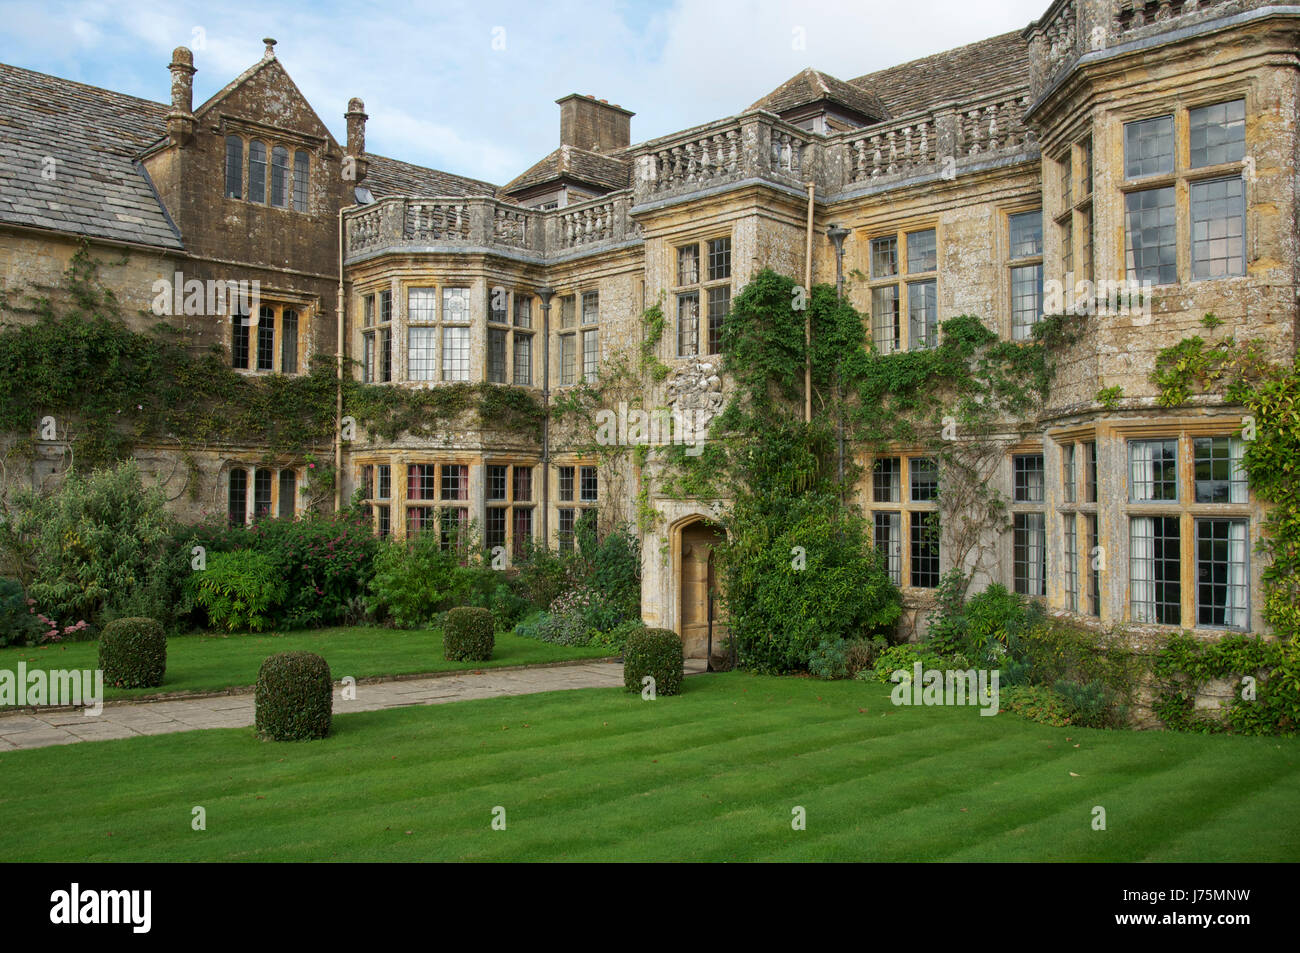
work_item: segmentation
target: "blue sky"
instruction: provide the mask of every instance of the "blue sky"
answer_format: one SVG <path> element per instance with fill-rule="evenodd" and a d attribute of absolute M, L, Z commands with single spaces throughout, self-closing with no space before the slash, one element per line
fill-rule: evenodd
<path fill-rule="evenodd" d="M 269 0 L 107 2 L 103 0 L 0 0 L 0 61 L 163 102 L 169 100 L 168 64 L 173 47 L 187 45 L 196 53 L 195 102 L 201 102 L 261 57 L 265 36 L 278 39 L 277 55 L 336 137 L 343 141 L 347 99 L 362 96 L 368 111 L 367 148 L 373 152 L 499 183 L 508 181 L 558 145 L 559 108 L 552 101 L 571 92 L 591 94 L 633 110 L 632 141 L 641 141 L 739 112 L 807 65 L 846 79 L 1024 26 L 1045 11 L 1049 0 L 805 0 L 678 0 L 674 2 L 479 2 L 471 3 Z"/>

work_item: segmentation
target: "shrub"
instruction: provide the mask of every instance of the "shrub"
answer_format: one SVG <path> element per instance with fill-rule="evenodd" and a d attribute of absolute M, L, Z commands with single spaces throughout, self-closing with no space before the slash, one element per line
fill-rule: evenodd
<path fill-rule="evenodd" d="M 549 622 L 549 614 L 544 611 L 534 611 L 517 623 L 513 631 L 518 637 L 542 640 L 541 630 Z"/>
<path fill-rule="evenodd" d="M 330 730 L 332 717 L 332 680 L 328 663 L 321 656 L 307 652 L 285 652 L 268 657 L 260 668 L 255 690 L 255 725 L 258 735 L 267 740 L 286 741 L 326 738 Z"/>
<path fill-rule="evenodd" d="M 492 656 L 494 645 L 494 623 L 491 611 L 478 607 L 460 607 L 451 609 L 447 614 L 443 632 L 444 656 L 448 661 L 488 661 Z"/>
<path fill-rule="evenodd" d="M 585 646 L 590 644 L 596 632 L 587 622 L 585 614 L 580 609 L 573 608 L 566 610 L 548 612 L 545 620 L 539 627 L 537 637 L 541 640 L 564 646 Z"/>
<path fill-rule="evenodd" d="M 892 646 L 880 653 L 872 670 L 862 670 L 857 677 L 861 680 L 873 680 L 886 683 L 892 683 L 892 674 L 899 670 L 912 674 L 916 662 L 920 662 L 923 670 L 955 668 L 967 668 L 965 664 L 958 665 L 956 660 L 950 660 L 936 654 L 923 644 L 906 643 Z"/>
<path fill-rule="evenodd" d="M 454 549 L 443 549 L 438 531 L 425 531 L 408 541 L 390 540 L 381 546 L 375 560 L 375 571 L 370 583 L 369 607 L 377 614 L 390 616 L 399 626 L 418 627 L 427 624 L 438 612 L 463 603 L 469 593 L 471 571 L 461 565 L 459 553 Z"/>
<path fill-rule="evenodd" d="M 546 609 L 561 595 L 581 578 L 577 555 L 573 552 L 565 553 L 548 550 L 529 539 L 524 555 L 516 559 L 517 581 L 521 594 L 531 606 L 537 609 Z"/>
<path fill-rule="evenodd" d="M 612 654 L 622 654 L 625 650 L 627 642 L 632 635 L 647 630 L 645 625 L 639 618 L 625 621 L 606 632 L 597 631 L 591 636 L 590 644 L 608 648 Z"/>
<path fill-rule="evenodd" d="M 108 623 L 100 635 L 98 650 L 98 665 L 107 684 L 120 688 L 137 688 L 161 686 L 165 676 L 167 645 L 164 629 L 158 621 L 148 618 L 121 618 Z"/>
<path fill-rule="evenodd" d="M 966 583 L 960 569 L 953 569 L 944 574 L 938 592 L 938 609 L 930 615 L 927 642 L 940 654 L 961 653 L 986 662 L 991 661 L 1018 635 L 1026 631 L 1043 617 L 1038 605 L 994 582 L 981 592 L 964 600 L 960 597 Z"/>
<path fill-rule="evenodd" d="M 84 474 L 71 470 L 59 486 L 48 492 L 25 490 L 15 494 L 0 525 L 0 559 L 5 573 L 16 578 L 50 619 L 84 619 L 95 625 L 123 615 L 150 616 L 170 626 L 182 601 L 178 596 L 189 568 L 188 553 L 174 546 L 175 518 L 166 510 L 166 497 L 159 486 L 146 486 L 139 467 L 131 460 L 112 468 Z"/>
<path fill-rule="evenodd" d="M 847 641 L 845 649 L 845 659 L 846 677 L 855 678 L 861 671 L 871 669 L 876 659 L 890 644 L 884 636 L 878 636 L 870 639 L 852 639 Z"/>
<path fill-rule="evenodd" d="M 640 617 L 640 554 L 638 541 L 625 526 L 610 532 L 598 543 L 589 535 L 584 534 L 583 557 L 590 562 L 590 570 L 586 578 L 585 587 L 589 595 L 589 603 L 586 614 L 589 623 L 599 631 L 611 631 L 622 622 Z"/>
<path fill-rule="evenodd" d="M 816 677 L 831 679 L 841 679 L 849 676 L 847 663 L 848 641 L 843 639 L 831 639 L 823 642 L 809 657 L 808 671 Z"/>
<path fill-rule="evenodd" d="M 36 639 L 40 632 L 40 626 L 35 616 L 33 606 L 29 604 L 21 584 L 14 580 L 0 578 L 0 647 L 8 645 L 24 645 Z"/>
<path fill-rule="evenodd" d="M 999 704 L 1000 710 L 1012 711 L 1038 723 L 1055 727 L 1065 727 L 1073 724 L 1074 710 L 1069 701 L 1052 689 L 1045 686 L 1013 686 L 999 691 Z"/>
<path fill-rule="evenodd" d="M 765 484 L 739 495 L 727 519 L 728 540 L 714 550 L 723 571 L 729 630 L 736 643 L 740 665 L 757 670 L 777 673 L 808 668 L 811 655 L 828 639 L 880 634 L 892 629 L 901 614 L 899 592 L 882 567 L 879 556 L 872 547 L 866 523 L 860 514 L 842 509 L 837 493 L 817 491 L 792 493 L 788 487 Z M 792 552 L 803 552 L 802 561 L 792 560 Z"/>
<path fill-rule="evenodd" d="M 1054 690 L 1073 709 L 1072 723 L 1085 727 L 1096 728 L 1109 728 L 1123 724 L 1127 711 L 1125 706 L 1117 704 L 1112 694 L 1100 680 L 1083 683 L 1062 679 L 1055 683 Z"/>
<path fill-rule="evenodd" d="M 282 605 L 286 595 L 286 584 L 279 568 L 271 556 L 251 550 L 240 550 L 208 555 L 206 569 L 193 574 L 191 584 L 195 589 L 196 601 L 206 611 L 211 624 L 232 631 L 261 631 L 271 624 L 273 615 Z"/>
<path fill-rule="evenodd" d="M 627 691 L 642 692 L 642 679 L 647 676 L 653 677 L 656 695 L 672 695 L 679 694 L 684 676 L 684 662 L 682 641 L 674 631 L 656 628 L 648 628 L 629 633 L 624 652 L 624 683 Z"/>

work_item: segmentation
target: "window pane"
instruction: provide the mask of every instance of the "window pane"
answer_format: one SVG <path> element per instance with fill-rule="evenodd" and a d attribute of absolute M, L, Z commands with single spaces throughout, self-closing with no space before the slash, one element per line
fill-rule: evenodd
<path fill-rule="evenodd" d="M 1199 519 L 1196 523 L 1197 581 L 1197 625 L 1248 629 L 1247 523 L 1243 520 Z"/>
<path fill-rule="evenodd" d="M 410 464 L 407 469 L 407 498 L 414 500 L 432 500 L 436 498 L 437 478 L 437 466 L 433 464 Z"/>
<path fill-rule="evenodd" d="M 1131 614 L 1133 622 L 1178 625 L 1181 619 L 1180 546 L 1179 521 L 1177 517 L 1133 517 L 1130 523 L 1130 574 Z"/>
<path fill-rule="evenodd" d="M 589 292 L 583 294 L 582 307 L 582 324 L 586 325 L 599 323 L 599 296 L 597 292 Z"/>
<path fill-rule="evenodd" d="M 289 519 L 295 515 L 296 486 L 296 472 L 290 469 L 282 469 L 279 474 L 279 495 L 278 514 L 280 518 Z"/>
<path fill-rule="evenodd" d="M 1079 612 L 1078 558 L 1077 533 L 1075 515 L 1071 513 L 1063 516 L 1064 587 L 1066 595 L 1066 607 L 1072 612 Z"/>
<path fill-rule="evenodd" d="M 249 143 L 249 172 L 248 197 L 251 202 L 266 203 L 266 147 L 262 142 L 255 140 Z"/>
<path fill-rule="evenodd" d="M 292 309 L 285 309 L 282 314 L 281 345 L 281 372 L 286 373 L 296 373 L 298 364 L 298 313 Z"/>
<path fill-rule="evenodd" d="M 1196 168 L 1241 160 L 1245 154 L 1245 99 L 1232 101 L 1189 110 L 1190 166 Z"/>
<path fill-rule="evenodd" d="M 697 355 L 699 335 L 699 292 L 690 293 L 678 295 L 677 320 L 677 357 Z"/>
<path fill-rule="evenodd" d="M 259 314 L 257 334 L 257 370 L 274 370 L 275 311 L 269 306 L 262 306 L 259 310 Z"/>
<path fill-rule="evenodd" d="M 1064 502 L 1069 503 L 1074 503 L 1076 498 L 1075 467 L 1075 445 L 1071 444 L 1062 447 L 1062 477 Z"/>
<path fill-rule="evenodd" d="M 872 339 L 877 350 L 884 355 L 897 351 L 900 345 L 899 306 L 899 289 L 896 285 L 872 289 Z"/>
<path fill-rule="evenodd" d="M 1084 444 L 1084 503 L 1097 503 L 1097 452 L 1095 440 Z"/>
<path fill-rule="evenodd" d="M 391 466 L 386 464 L 378 466 L 377 495 L 377 499 L 391 499 Z"/>
<path fill-rule="evenodd" d="M 678 286 L 699 283 L 699 254 L 698 245 L 693 245 L 677 248 L 677 282 Z"/>
<path fill-rule="evenodd" d="M 1045 596 L 1045 569 L 1046 565 L 1045 516 L 1041 513 L 1016 513 L 1014 517 L 1013 546 L 1014 588 L 1017 593 L 1034 596 Z"/>
<path fill-rule="evenodd" d="M 468 500 L 468 467 L 464 465 L 443 465 L 441 469 L 441 499 L 445 501 Z"/>
<path fill-rule="evenodd" d="M 708 281 L 725 280 L 731 278 L 731 237 L 725 237 L 708 241 Z"/>
<path fill-rule="evenodd" d="M 272 490 L 274 475 L 270 469 L 259 468 L 255 471 L 254 486 L 254 518 L 258 518 L 270 516 L 272 505 Z"/>
<path fill-rule="evenodd" d="M 1032 328 L 1041 319 L 1043 306 L 1043 265 L 1020 266 L 1011 269 L 1012 338 L 1016 340 L 1026 340 L 1032 338 Z"/>
<path fill-rule="evenodd" d="M 527 551 L 527 545 L 533 534 L 533 510 L 529 508 L 515 508 L 514 513 L 513 538 L 513 552 L 516 557 L 521 556 Z"/>
<path fill-rule="evenodd" d="M 1125 177 L 1129 179 L 1155 174 L 1172 172 L 1174 168 L 1174 128 L 1172 115 L 1136 122 L 1126 123 L 1124 127 Z"/>
<path fill-rule="evenodd" d="M 250 320 L 248 314 L 234 314 L 232 318 L 232 337 L 231 356 L 232 368 L 244 369 L 248 368 L 250 344 L 249 337 Z"/>
<path fill-rule="evenodd" d="M 225 191 L 226 197 L 240 199 L 242 194 L 243 141 L 237 136 L 231 135 L 226 138 L 226 158 Z"/>
<path fill-rule="evenodd" d="M 295 151 L 294 162 L 293 189 L 293 202 L 295 211 L 304 212 L 308 211 L 308 191 L 309 169 L 310 160 L 308 154 L 304 151 Z"/>
<path fill-rule="evenodd" d="M 910 489 L 910 497 L 913 502 L 933 501 L 938 499 L 938 465 L 936 460 L 932 458 L 910 458 L 909 463 Z"/>
<path fill-rule="evenodd" d="M 366 295 L 363 299 L 363 327 L 370 327 L 374 325 L 375 311 L 375 295 Z"/>
<path fill-rule="evenodd" d="M 1096 514 L 1090 514 L 1085 517 L 1087 524 L 1088 593 L 1088 613 L 1094 616 L 1100 616 L 1100 561 L 1093 556 L 1098 547 L 1098 520 Z"/>
<path fill-rule="evenodd" d="M 901 514 L 896 512 L 875 512 L 873 516 L 874 531 L 873 536 L 874 547 L 883 557 L 885 568 L 891 579 L 897 585 L 902 585 L 902 557 Z"/>
<path fill-rule="evenodd" d="M 381 324 L 390 323 L 392 316 L 392 291 L 382 291 L 379 296 L 380 307 L 379 320 Z"/>
<path fill-rule="evenodd" d="M 489 289 L 488 314 L 489 321 L 496 323 L 508 323 L 509 317 L 508 303 L 509 295 L 505 288 L 499 286 L 495 286 Z"/>
<path fill-rule="evenodd" d="M 938 514 L 930 512 L 911 512 L 911 586 L 933 588 L 938 586 L 940 576 L 939 565 L 940 564 Z"/>
<path fill-rule="evenodd" d="M 532 336 L 527 334 L 516 334 L 514 340 L 514 368 L 513 381 L 515 385 L 524 386 L 532 386 Z"/>
<path fill-rule="evenodd" d="M 374 364 L 375 354 L 375 341 L 373 332 L 363 335 L 363 358 L 362 377 L 363 383 L 372 383 L 375 379 L 375 368 Z"/>
<path fill-rule="evenodd" d="M 494 383 L 506 383 L 506 348 L 508 332 L 502 329 L 488 328 L 488 381 Z"/>
<path fill-rule="evenodd" d="M 576 349 L 577 338 L 576 334 L 567 334 L 560 337 L 561 349 L 561 385 L 568 385 L 576 382 Z"/>
<path fill-rule="evenodd" d="M 936 248 L 936 234 L 933 230 L 907 234 L 908 263 L 907 268 L 909 274 L 921 273 L 936 270 L 937 265 Z"/>
<path fill-rule="evenodd" d="M 937 282 L 932 280 L 924 282 L 916 282 L 908 285 L 909 313 L 909 350 L 917 350 L 935 346 L 937 342 Z"/>
<path fill-rule="evenodd" d="M 271 203 L 274 207 L 287 208 L 289 200 L 288 150 L 281 146 L 275 146 L 271 152 Z"/>
<path fill-rule="evenodd" d="M 582 466 L 580 470 L 580 501 L 585 502 L 596 502 L 598 498 L 598 480 L 596 466 Z"/>
<path fill-rule="evenodd" d="M 436 328 L 413 327 L 408 329 L 408 379 L 414 381 L 431 381 L 435 379 Z"/>
<path fill-rule="evenodd" d="M 1194 465 L 1195 503 L 1245 503 L 1248 499 L 1247 477 L 1242 466 L 1243 445 L 1239 437 L 1222 436 L 1194 439 Z"/>
<path fill-rule="evenodd" d="M 413 287 L 408 289 L 407 316 L 408 321 L 412 323 L 434 323 L 437 319 L 436 306 L 437 300 L 435 288 L 427 287 Z"/>
<path fill-rule="evenodd" d="M 505 545 L 506 539 L 506 508 L 490 507 L 486 511 L 484 531 L 484 545 L 489 549 Z"/>
<path fill-rule="evenodd" d="M 897 239 L 893 237 L 873 239 L 870 243 L 871 263 L 871 278 L 875 279 L 897 275 L 898 271 L 897 250 Z"/>
<path fill-rule="evenodd" d="M 557 538 L 560 552 L 571 552 L 574 544 L 575 512 L 574 508 L 559 508 L 558 513 Z"/>
<path fill-rule="evenodd" d="M 725 317 L 729 311 L 731 290 L 730 285 L 725 285 L 708 289 L 708 328 L 707 353 L 712 354 L 721 353 L 721 333 Z"/>
<path fill-rule="evenodd" d="M 1128 279 L 1136 281 L 1166 284 L 1177 281 L 1175 234 L 1175 191 L 1172 187 L 1129 193 L 1126 197 L 1126 259 Z"/>
<path fill-rule="evenodd" d="M 557 468 L 557 483 L 559 500 L 569 502 L 574 501 L 574 486 L 575 468 L 571 466 L 562 466 Z"/>
<path fill-rule="evenodd" d="M 598 330 L 582 331 L 583 359 L 583 378 L 589 381 L 594 381 L 598 373 L 600 356 Z"/>
<path fill-rule="evenodd" d="M 873 501 L 878 502 L 900 502 L 901 461 L 899 457 L 878 458 L 873 464 Z"/>
<path fill-rule="evenodd" d="M 469 356 L 470 348 L 469 335 L 470 329 L 466 327 L 445 327 L 442 336 L 442 380 L 447 381 L 469 381 Z"/>
<path fill-rule="evenodd" d="M 443 314 L 441 319 L 445 322 L 461 323 L 470 321 L 469 298 L 469 288 L 442 288 L 442 294 Z"/>
<path fill-rule="evenodd" d="M 1013 498 L 1016 503 L 1040 503 L 1044 501 L 1044 458 L 1040 453 L 1031 455 L 1017 455 L 1013 457 L 1013 471 L 1014 475 Z"/>
<path fill-rule="evenodd" d="M 247 489 L 247 471 L 242 468 L 232 468 L 228 475 L 228 520 L 231 525 L 243 525 L 246 521 Z"/>
<path fill-rule="evenodd" d="M 532 301 L 531 297 L 520 293 L 516 293 L 514 304 L 514 326 L 522 328 L 531 328 L 531 305 Z M 468 321 L 468 313 L 464 319 Z"/>
<path fill-rule="evenodd" d="M 388 382 L 392 380 L 392 354 L 391 331 L 387 327 L 378 331 L 380 372 L 379 381 Z"/>
<path fill-rule="evenodd" d="M 503 465 L 488 465 L 486 469 L 486 484 L 485 491 L 487 500 L 494 501 L 505 501 L 507 497 L 507 467 Z"/>
<path fill-rule="evenodd" d="M 1043 242 L 1041 209 L 1009 215 L 1009 256 L 1013 259 L 1041 256 Z"/>
<path fill-rule="evenodd" d="M 1232 178 L 1190 184 L 1192 269 L 1193 279 L 1213 278 L 1245 274 L 1244 245 L 1245 211 L 1245 191 L 1243 179 Z"/>
<path fill-rule="evenodd" d="M 1130 500 L 1134 502 L 1173 501 L 1178 499 L 1177 462 L 1178 440 L 1129 441 L 1130 471 Z"/>
<path fill-rule="evenodd" d="M 565 297 L 561 300 L 561 327 L 566 328 L 573 327 L 575 322 L 576 301 L 575 296 L 570 295 Z"/>
<path fill-rule="evenodd" d="M 525 466 L 515 466 L 513 473 L 513 499 L 517 502 L 527 502 L 532 500 L 532 468 Z"/>

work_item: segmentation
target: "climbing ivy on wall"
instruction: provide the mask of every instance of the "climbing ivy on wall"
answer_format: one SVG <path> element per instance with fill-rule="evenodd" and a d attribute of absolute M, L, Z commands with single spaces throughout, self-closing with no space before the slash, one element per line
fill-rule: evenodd
<path fill-rule="evenodd" d="M 133 331 L 123 320 L 119 301 L 99 280 L 98 265 L 83 245 L 71 262 L 57 296 L 34 296 L 20 309 L 9 296 L 4 309 L 27 320 L 0 326 L 0 431 L 17 436 L 16 452 L 31 455 L 44 416 L 54 417 L 57 438 L 70 444 L 73 465 L 86 470 L 130 456 L 136 446 L 149 443 L 174 444 L 188 452 L 214 446 L 251 444 L 271 455 L 301 455 L 330 448 L 334 435 L 337 382 L 332 357 L 317 357 L 305 375 L 243 375 L 231 368 L 221 345 L 198 352 L 176 328 L 161 320 L 147 331 Z M 482 384 L 455 384 L 422 390 L 361 384 L 349 377 L 344 380 L 344 410 L 373 438 L 395 439 L 402 434 L 430 435 L 473 413 L 484 427 L 503 428 L 537 437 L 543 413 L 540 404 L 524 389 Z"/>
<path fill-rule="evenodd" d="M 1264 601 L 1261 615 L 1280 637 L 1295 640 L 1300 631 L 1300 371 L 1294 363 L 1277 363 L 1267 359 L 1264 342 L 1227 337 L 1212 344 L 1194 335 L 1158 352 L 1152 379 L 1160 391 L 1156 402 L 1165 407 L 1179 406 L 1199 395 L 1216 395 L 1229 404 L 1244 407 L 1241 435 L 1246 443 L 1243 464 L 1250 485 L 1260 500 L 1272 504 L 1263 522 L 1259 550 L 1268 559 L 1262 575 Z"/>

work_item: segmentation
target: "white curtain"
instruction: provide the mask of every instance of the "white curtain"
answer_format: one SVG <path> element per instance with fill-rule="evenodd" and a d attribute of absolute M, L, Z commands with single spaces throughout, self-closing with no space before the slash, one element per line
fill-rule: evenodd
<path fill-rule="evenodd" d="M 1150 517 L 1133 517 L 1131 521 L 1130 553 L 1132 618 L 1135 623 L 1155 622 L 1154 540 L 1154 520 Z"/>
<path fill-rule="evenodd" d="M 1044 470 L 1028 469 L 1025 473 L 1026 499 L 1032 502 L 1041 502 L 1045 500 L 1044 489 Z"/>
<path fill-rule="evenodd" d="M 1244 447 L 1243 441 L 1237 437 L 1231 437 L 1229 441 L 1230 463 L 1230 503 L 1245 503 L 1248 499 L 1248 491 L 1247 478 L 1242 462 Z"/>
<path fill-rule="evenodd" d="M 1132 500 L 1150 500 L 1154 497 L 1155 465 L 1154 451 L 1160 444 L 1152 442 L 1139 441 L 1130 443 L 1130 476 Z"/>
<path fill-rule="evenodd" d="M 1248 587 L 1246 550 L 1247 540 L 1247 524 L 1243 521 L 1234 521 L 1229 524 L 1228 568 L 1228 581 L 1225 605 L 1224 625 L 1245 629 L 1249 627 L 1247 608 Z"/>

